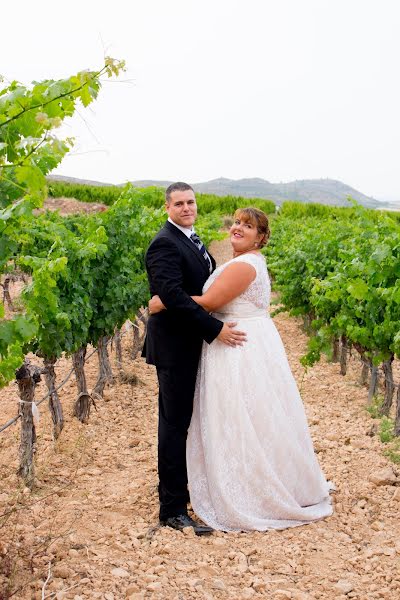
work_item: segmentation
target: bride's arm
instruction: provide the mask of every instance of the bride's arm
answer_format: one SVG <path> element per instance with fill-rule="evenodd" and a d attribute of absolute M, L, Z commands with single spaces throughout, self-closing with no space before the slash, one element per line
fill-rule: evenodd
<path fill-rule="evenodd" d="M 243 262 L 235 262 L 225 268 L 208 289 L 202 296 L 192 296 L 192 299 L 207 311 L 212 312 L 225 305 L 244 292 L 256 277 L 256 271 L 254 267 L 247 263 Z"/>
<path fill-rule="evenodd" d="M 245 291 L 250 284 L 256 277 L 256 269 L 248 263 L 238 262 L 227 266 L 215 280 L 208 290 L 201 296 L 190 296 L 193 300 L 208 312 L 212 312 L 231 301 Z M 150 314 L 155 314 L 166 309 L 158 295 L 152 297 L 149 303 Z"/>

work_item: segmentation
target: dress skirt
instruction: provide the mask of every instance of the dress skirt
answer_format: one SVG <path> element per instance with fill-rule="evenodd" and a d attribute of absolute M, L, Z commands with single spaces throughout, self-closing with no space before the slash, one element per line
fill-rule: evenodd
<path fill-rule="evenodd" d="M 288 362 L 282 342 L 274 323 L 264 310 L 255 308 L 247 314 L 214 314 L 218 319 L 237 322 L 236 328 L 247 333 L 247 343 L 233 349 L 216 340 L 209 345 L 204 342 L 197 380 L 193 413 L 187 440 L 187 459 L 189 490 L 193 510 L 206 524 L 218 530 L 231 531 L 268 530 L 299 526 L 328 516 L 333 512 L 329 495 L 330 484 L 326 481 L 314 452 L 303 404 Z"/>

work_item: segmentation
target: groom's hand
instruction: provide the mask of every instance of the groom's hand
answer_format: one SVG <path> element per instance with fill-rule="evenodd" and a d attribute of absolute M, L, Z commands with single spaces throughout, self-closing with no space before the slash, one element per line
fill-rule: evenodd
<path fill-rule="evenodd" d="M 242 344 L 248 340 L 245 332 L 233 329 L 238 324 L 235 322 L 228 322 L 224 324 L 222 329 L 220 333 L 217 337 L 218 340 L 229 346 L 234 347 L 244 345 Z"/>
<path fill-rule="evenodd" d="M 165 305 L 162 302 L 159 296 L 158 295 L 154 295 L 150 300 L 148 304 L 149 313 L 150 315 L 155 314 L 162 311 L 166 309 Z"/>

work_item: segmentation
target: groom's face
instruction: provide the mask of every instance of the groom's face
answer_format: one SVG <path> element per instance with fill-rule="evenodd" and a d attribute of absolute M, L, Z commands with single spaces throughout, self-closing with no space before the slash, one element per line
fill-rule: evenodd
<path fill-rule="evenodd" d="M 193 226 L 197 216 L 197 206 L 195 196 L 193 190 L 178 191 L 177 189 L 170 196 L 170 201 L 166 205 L 166 210 L 172 221 L 176 224 L 189 229 Z"/>

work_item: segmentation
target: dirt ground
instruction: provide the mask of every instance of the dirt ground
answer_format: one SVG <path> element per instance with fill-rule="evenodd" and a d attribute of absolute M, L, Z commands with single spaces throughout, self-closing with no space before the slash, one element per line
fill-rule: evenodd
<path fill-rule="evenodd" d="M 322 362 L 305 372 L 298 360 L 305 350 L 306 338 L 297 319 L 281 314 L 274 318 L 284 343 L 304 401 L 316 452 L 326 476 L 336 484 L 333 517 L 310 525 L 278 532 L 216 533 L 207 538 L 196 537 L 191 530 L 184 533 L 156 526 L 158 513 L 156 460 L 157 388 L 154 368 L 140 359 L 130 360 L 131 330 L 124 335 L 124 367 L 140 379 L 137 385 L 118 383 L 106 390 L 105 398 L 92 411 L 89 424 L 83 425 L 71 416 L 76 392 L 73 376 L 60 392 L 66 420 L 64 431 L 56 443 L 52 440 L 50 416 L 45 402 L 40 407 L 41 418 L 38 427 L 37 469 L 38 487 L 31 493 L 16 476 L 18 461 L 19 424 L 13 425 L 0 434 L 0 599 L 104 599 L 239 600 L 265 598 L 276 600 L 386 599 L 394 600 L 400 597 L 400 483 L 399 470 L 384 457 L 379 437 L 369 435 L 373 421 L 366 411 L 366 390 L 357 384 L 359 369 L 352 366 L 345 377 L 340 376 L 338 365 Z M 17 413 L 17 387 L 12 384 L 1 392 L 1 425 Z M 215 242 L 213 252 L 220 262 L 230 258 L 227 242 Z M 89 387 L 93 386 L 97 372 L 97 359 L 95 354 L 86 365 Z M 70 371 L 70 361 L 62 360 L 56 369 L 59 382 Z M 36 391 L 39 399 L 45 394 L 42 382 Z"/>
<path fill-rule="evenodd" d="M 68 215 L 74 213 L 92 213 L 106 210 L 107 206 L 101 203 L 87 202 L 79 201 L 73 198 L 61 197 L 63 198 L 49 198 L 45 201 L 44 206 L 39 212 L 46 210 L 54 211 L 58 210 L 61 215 Z"/>

